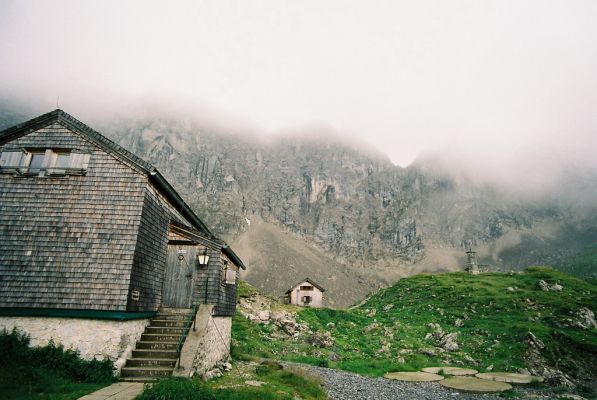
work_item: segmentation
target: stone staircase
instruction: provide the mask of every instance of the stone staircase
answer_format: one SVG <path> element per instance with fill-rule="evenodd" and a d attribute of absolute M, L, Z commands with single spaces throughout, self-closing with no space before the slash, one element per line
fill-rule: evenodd
<path fill-rule="evenodd" d="M 128 359 L 121 371 L 121 381 L 129 381 L 144 382 L 171 376 L 176 364 L 178 357 L 176 349 L 181 337 L 185 332 L 185 325 L 192 313 L 192 309 L 161 308 L 145 330 L 132 353 L 132 357 Z"/>

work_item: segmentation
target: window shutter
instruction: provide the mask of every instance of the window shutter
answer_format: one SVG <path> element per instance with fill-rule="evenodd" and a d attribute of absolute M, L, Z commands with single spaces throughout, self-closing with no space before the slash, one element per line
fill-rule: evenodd
<path fill-rule="evenodd" d="M 226 284 L 235 284 L 236 282 L 236 271 L 233 269 L 227 269 L 226 272 Z"/>
<path fill-rule="evenodd" d="M 21 163 L 23 155 L 23 151 L 5 151 L 0 154 L 0 168 L 10 168 L 15 169 L 21 166 Z"/>
<path fill-rule="evenodd" d="M 71 157 L 70 164 L 69 168 L 86 170 L 88 167 L 90 156 L 90 154 L 84 153 L 79 153 L 71 152 Z"/>

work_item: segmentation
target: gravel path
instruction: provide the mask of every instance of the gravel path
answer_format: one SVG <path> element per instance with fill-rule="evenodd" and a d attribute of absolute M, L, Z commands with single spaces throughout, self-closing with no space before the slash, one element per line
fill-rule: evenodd
<path fill-rule="evenodd" d="M 380 378 L 365 377 L 353 373 L 331 369 L 304 365 L 300 366 L 323 378 L 325 388 L 331 400 L 419 400 L 470 399 L 481 400 L 498 399 L 503 400 L 503 398 L 490 394 L 476 394 L 459 392 L 445 388 L 437 383 L 412 383 Z M 540 395 L 533 398 L 545 399 L 554 398 L 547 396 Z"/>

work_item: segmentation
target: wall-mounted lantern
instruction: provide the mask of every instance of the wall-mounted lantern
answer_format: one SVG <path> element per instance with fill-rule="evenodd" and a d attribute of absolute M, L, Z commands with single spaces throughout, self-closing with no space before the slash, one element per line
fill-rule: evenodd
<path fill-rule="evenodd" d="M 208 263 L 210 257 L 207 254 L 207 248 L 204 248 L 203 252 L 197 255 L 197 259 L 200 266 L 206 266 Z"/>
<path fill-rule="evenodd" d="M 133 290 L 131 293 L 131 299 L 134 301 L 139 301 L 140 299 L 140 291 L 138 290 Z"/>

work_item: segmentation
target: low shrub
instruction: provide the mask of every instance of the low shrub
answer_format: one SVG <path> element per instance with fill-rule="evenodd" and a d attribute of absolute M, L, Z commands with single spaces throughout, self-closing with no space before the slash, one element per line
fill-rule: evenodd
<path fill-rule="evenodd" d="M 316 364 L 317 366 L 322 367 L 328 368 L 329 367 L 329 363 L 328 359 L 319 359 Z"/>
<path fill-rule="evenodd" d="M 144 390 L 137 400 L 215 400 L 217 399 L 213 392 L 198 380 L 192 380 L 184 378 L 171 378 L 161 380 Z"/>
<path fill-rule="evenodd" d="M 93 383 L 106 383 L 113 380 L 113 363 L 109 360 L 85 360 L 80 358 L 78 352 L 70 349 L 65 349 L 61 344 L 57 345 L 51 340 L 47 346 L 39 347 L 30 347 L 30 337 L 16 328 L 9 332 L 5 329 L 0 332 L 0 352 L 2 356 L 0 360 L 0 366 L 13 367 L 18 369 L 21 376 L 28 381 L 36 380 L 42 369 L 46 369 L 62 376 L 78 382 Z"/>

